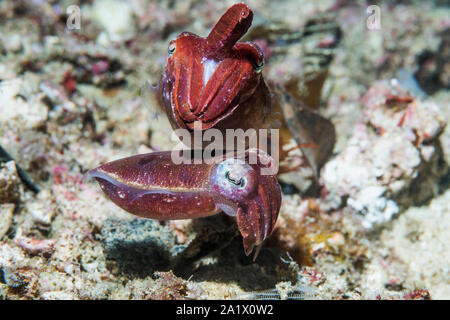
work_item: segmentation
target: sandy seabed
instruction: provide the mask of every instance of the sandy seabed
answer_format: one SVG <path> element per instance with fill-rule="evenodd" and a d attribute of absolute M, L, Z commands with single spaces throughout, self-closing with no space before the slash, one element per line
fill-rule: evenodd
<path fill-rule="evenodd" d="M 164 1 L 136 0 L 62 1 L 0 1 L 0 145 L 12 158 L 0 157 L 0 298 L 5 299 L 335 299 L 450 299 L 450 170 L 450 129 L 446 124 L 450 114 L 450 8 L 444 1 L 412 2 L 408 5 L 395 1 L 380 1 L 381 29 L 367 29 L 366 3 L 338 1 L 245 1 L 255 13 L 254 22 L 246 40 L 256 40 L 269 53 L 263 73 L 266 81 L 288 87 L 292 80 L 311 72 L 308 58 L 312 57 L 310 43 L 320 48 L 337 39 L 340 44 L 327 53 L 332 57 L 317 110 L 335 124 L 337 140 L 332 156 L 322 169 L 320 180 L 323 191 L 319 197 L 307 196 L 303 172 L 284 174 L 282 205 L 275 232 L 266 242 L 255 263 L 245 255 L 236 225 L 224 214 L 202 219 L 161 222 L 139 219 L 122 210 L 106 198 L 97 184 L 84 178 L 88 170 L 115 159 L 156 150 L 168 150 L 177 143 L 171 140 L 171 126 L 145 87 L 146 80 L 156 84 L 164 68 L 169 41 L 185 30 L 204 36 L 233 1 Z M 325 32 L 315 42 L 300 32 L 325 15 L 342 31 L 340 40 Z M 80 7 L 80 29 L 68 29 L 66 8 L 71 4 Z M 25 183 L 20 167 L 41 190 L 37 194 Z M 403 95 L 409 96 L 407 103 L 391 97 Z"/>

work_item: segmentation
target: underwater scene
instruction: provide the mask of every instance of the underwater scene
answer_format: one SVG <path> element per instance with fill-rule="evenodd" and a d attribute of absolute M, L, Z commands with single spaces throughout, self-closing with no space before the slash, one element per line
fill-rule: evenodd
<path fill-rule="evenodd" d="M 264 0 L 233 1 L 197 0 L 4 0 L 0 2 L 0 300 L 449 300 L 450 296 L 450 114 L 450 1 Z"/>

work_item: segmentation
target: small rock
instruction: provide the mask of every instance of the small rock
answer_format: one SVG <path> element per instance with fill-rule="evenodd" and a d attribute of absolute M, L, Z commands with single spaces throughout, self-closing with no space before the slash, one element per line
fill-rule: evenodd
<path fill-rule="evenodd" d="M 16 166 L 14 161 L 9 161 L 3 164 L 0 162 L 0 203 L 13 203 L 18 201 L 20 197 L 21 186 L 21 182 L 17 172 Z"/>
<path fill-rule="evenodd" d="M 92 8 L 92 17 L 98 24 L 104 28 L 109 39 L 114 42 L 118 42 L 127 40 L 133 37 L 135 33 L 135 26 L 131 4 L 127 1 L 115 0 L 99 0 L 101 1 L 96 1 Z"/>
<path fill-rule="evenodd" d="M 18 121 L 23 128 L 38 128 L 44 124 L 48 117 L 48 107 L 43 101 L 45 93 L 31 94 L 25 98 L 21 94 L 21 90 L 27 90 L 27 86 L 32 84 L 17 77 L 16 79 L 4 81 L 0 83 L 0 125 L 11 123 L 11 121 Z"/>
<path fill-rule="evenodd" d="M 5 44 L 4 44 L 7 51 L 16 52 L 22 50 L 22 37 L 18 34 L 14 34 L 6 38 Z"/>
<path fill-rule="evenodd" d="M 52 239 L 42 239 L 44 240 L 30 238 L 21 236 L 15 238 L 14 242 L 23 249 L 30 254 L 34 255 L 37 254 L 48 254 L 52 252 L 54 248 L 56 240 Z"/>
<path fill-rule="evenodd" d="M 2 239 L 11 226 L 13 214 L 15 208 L 15 204 L 4 204 L 0 205 L 0 239 Z"/>
<path fill-rule="evenodd" d="M 48 190 L 42 190 L 37 196 L 39 201 L 31 202 L 26 203 L 25 205 L 30 213 L 33 221 L 35 223 L 47 226 L 50 225 L 55 215 L 55 209 L 51 201 L 52 201 L 50 193 Z"/>

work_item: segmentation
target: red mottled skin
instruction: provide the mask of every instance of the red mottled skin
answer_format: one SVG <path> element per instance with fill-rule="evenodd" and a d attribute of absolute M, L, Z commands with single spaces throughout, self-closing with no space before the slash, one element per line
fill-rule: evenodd
<path fill-rule="evenodd" d="M 262 243 L 272 232 L 277 219 L 281 204 L 281 196 L 280 187 L 275 176 L 276 172 L 268 175 L 261 174 L 261 168 L 273 168 L 274 160 L 266 154 L 258 151 L 255 164 L 249 164 L 250 154 L 257 152 L 253 149 L 240 156 L 233 154 L 231 158 L 216 157 L 211 164 L 175 164 L 172 160 L 170 151 L 160 152 L 138 155 L 110 162 L 90 171 L 89 175 L 97 180 L 105 193 L 114 203 L 129 212 L 142 217 L 162 220 L 196 218 L 212 215 L 223 211 L 232 216 L 236 216 L 239 229 L 243 237 L 244 248 L 246 255 L 250 254 L 255 246 L 259 247 Z"/>
<path fill-rule="evenodd" d="M 237 42 L 247 31 L 252 24 L 253 13 L 245 4 L 240 3 L 232 6 L 225 12 L 206 38 L 187 32 L 183 32 L 169 44 L 169 53 L 164 73 L 160 81 L 158 101 L 162 103 L 173 129 L 188 129 L 193 136 L 194 124 L 201 124 L 201 130 L 218 129 L 225 135 L 227 129 L 280 129 L 281 146 L 295 139 L 298 145 L 314 144 L 318 147 L 313 149 L 307 148 L 301 149 L 316 176 L 321 167 L 332 153 L 335 140 L 334 126 L 331 122 L 276 87 L 270 92 L 261 73 L 264 62 L 263 52 L 256 44 L 249 42 Z M 263 144 L 258 139 L 257 144 L 260 149 L 272 143 Z M 190 148 L 195 147 L 184 140 L 184 136 L 181 140 Z M 289 167 L 280 169 L 286 172 L 293 170 Z M 267 140 L 272 140 L 269 132 Z M 287 156 L 281 152 L 281 158 Z M 204 141 L 203 148 L 208 143 Z"/>
<path fill-rule="evenodd" d="M 169 55 L 164 73 L 160 84 L 164 105 L 167 114 L 174 129 L 183 128 L 194 130 L 194 121 L 199 121 L 202 125 L 202 131 L 212 127 L 222 130 L 240 128 L 244 130 L 251 128 L 261 128 L 269 115 L 271 108 L 270 93 L 261 75 L 261 69 L 264 63 L 262 50 L 255 44 L 248 42 L 236 43 L 246 32 L 250 26 L 253 18 L 253 12 L 244 4 L 235 4 L 229 8 L 220 19 L 206 38 L 187 32 L 182 33 L 174 40 L 169 43 Z"/>

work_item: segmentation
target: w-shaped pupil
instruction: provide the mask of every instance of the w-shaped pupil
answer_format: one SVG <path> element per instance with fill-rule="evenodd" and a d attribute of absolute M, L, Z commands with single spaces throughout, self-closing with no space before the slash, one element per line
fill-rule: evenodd
<path fill-rule="evenodd" d="M 232 183 L 233 184 L 237 186 L 243 187 L 245 182 L 243 181 L 246 181 L 242 178 L 241 177 L 238 181 L 236 178 L 230 177 L 230 171 L 227 171 L 225 174 L 226 179 Z"/>

